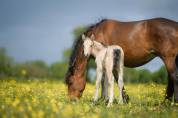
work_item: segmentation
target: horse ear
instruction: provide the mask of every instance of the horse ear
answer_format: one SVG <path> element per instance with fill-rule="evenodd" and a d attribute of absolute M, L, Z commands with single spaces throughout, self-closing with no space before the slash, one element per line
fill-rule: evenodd
<path fill-rule="evenodd" d="M 86 40 L 84 39 L 86 38 L 84 34 L 82 34 L 82 40 Z"/>
<path fill-rule="evenodd" d="M 92 40 L 96 39 L 95 38 L 94 34 L 92 34 L 91 37 Z"/>

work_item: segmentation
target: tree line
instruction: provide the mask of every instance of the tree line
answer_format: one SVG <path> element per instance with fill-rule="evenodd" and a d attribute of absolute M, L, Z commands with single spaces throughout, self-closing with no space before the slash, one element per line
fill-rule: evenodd
<path fill-rule="evenodd" d="M 14 59 L 8 55 L 7 54 L 5 48 L 0 48 L 0 78 L 8 77 L 9 76 L 26 79 L 35 78 L 53 78 L 61 80 L 64 80 L 66 71 L 67 71 L 69 58 L 71 53 L 71 48 L 64 50 L 62 60 L 60 61 L 55 62 L 49 65 L 47 64 L 42 60 L 36 60 L 19 63 L 14 62 Z M 159 83 L 163 83 L 163 84 L 167 82 L 167 74 L 166 69 L 163 65 L 160 69 L 154 72 L 150 72 L 150 71 L 146 69 L 142 69 L 124 68 L 124 81 L 127 83 L 143 83 L 152 82 Z M 89 62 L 86 74 L 86 78 L 88 82 L 94 82 L 94 80 L 92 77 L 93 74 L 89 73 L 88 74 L 89 70 L 95 69 L 96 67 L 94 60 L 91 59 Z M 74 29 L 73 33 L 74 37 L 78 37 L 81 33 L 85 31 L 86 27 L 82 26 Z"/>

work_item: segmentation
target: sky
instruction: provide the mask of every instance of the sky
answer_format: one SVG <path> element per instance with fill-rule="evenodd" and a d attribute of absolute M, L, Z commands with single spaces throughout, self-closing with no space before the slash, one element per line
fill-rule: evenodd
<path fill-rule="evenodd" d="M 17 62 L 22 62 L 30 60 L 34 60 L 38 59 L 43 60 L 47 63 L 50 64 L 54 62 L 62 60 L 62 54 L 65 49 L 71 47 L 73 40 L 73 29 L 77 27 L 95 23 L 104 18 L 113 19 L 123 21 L 131 21 L 140 20 L 158 17 L 162 17 L 178 21 L 178 0 L 0 0 L 0 47 L 6 48 L 8 55 L 12 56 Z M 152 71 L 157 69 L 164 63 L 159 59 L 157 58 L 152 61 L 144 66 L 142 67 L 148 69 Z"/>

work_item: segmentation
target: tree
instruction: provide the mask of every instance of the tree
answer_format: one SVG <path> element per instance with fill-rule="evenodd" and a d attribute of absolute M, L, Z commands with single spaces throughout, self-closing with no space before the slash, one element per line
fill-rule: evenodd
<path fill-rule="evenodd" d="M 151 72 L 149 70 L 145 69 L 141 69 L 140 71 L 139 69 L 139 75 L 138 82 L 141 83 L 146 83 L 151 81 Z"/>
<path fill-rule="evenodd" d="M 139 74 L 139 73 L 136 69 L 130 68 L 125 67 L 124 70 L 124 82 L 129 83 L 134 83 L 138 82 Z"/>
<path fill-rule="evenodd" d="M 79 37 L 82 33 L 86 31 L 87 27 L 85 26 L 80 26 L 76 28 L 73 30 L 74 39 L 75 38 Z"/>
<path fill-rule="evenodd" d="M 11 75 L 11 71 L 13 59 L 6 54 L 6 50 L 4 48 L 0 48 L 0 76 L 2 76 L 9 75 L 7 76 Z"/>
<path fill-rule="evenodd" d="M 158 83 L 166 84 L 167 82 L 167 72 L 165 66 L 162 66 L 159 70 L 155 71 L 152 75 L 152 81 Z"/>
<path fill-rule="evenodd" d="M 67 63 L 65 62 L 57 62 L 53 63 L 50 67 L 50 76 L 54 78 L 61 79 L 63 79 L 65 76 L 65 74 L 67 70 Z"/>
<path fill-rule="evenodd" d="M 37 61 L 30 61 L 23 63 L 14 64 L 13 69 L 13 75 L 19 77 L 29 78 L 33 77 L 42 78 L 47 78 L 49 74 L 48 69 L 48 67 L 44 61 L 40 60 L 35 60 Z"/>

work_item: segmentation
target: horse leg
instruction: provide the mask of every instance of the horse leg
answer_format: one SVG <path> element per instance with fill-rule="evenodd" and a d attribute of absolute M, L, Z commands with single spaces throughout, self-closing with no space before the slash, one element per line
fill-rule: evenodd
<path fill-rule="evenodd" d="M 178 78 L 177 74 L 178 74 L 176 62 L 176 58 L 178 58 L 174 56 L 172 57 L 168 57 L 164 59 L 165 64 L 168 72 L 168 78 L 169 76 L 168 80 L 168 84 L 167 88 L 166 95 L 165 99 L 172 100 L 173 92 L 174 94 L 174 98 L 175 102 L 178 102 Z"/>
<path fill-rule="evenodd" d="M 101 66 L 97 66 L 96 73 L 96 85 L 94 97 L 94 103 L 96 103 L 98 99 L 99 90 L 102 77 L 102 67 Z"/>
<path fill-rule="evenodd" d="M 177 53 L 174 63 L 175 61 L 176 69 L 175 76 L 174 89 L 174 102 L 178 103 L 178 55 Z"/>
<path fill-rule="evenodd" d="M 168 71 L 168 83 L 167 87 L 166 92 L 165 100 L 167 100 L 171 101 L 172 99 L 173 94 L 174 90 L 174 86 L 173 88 L 174 84 L 173 86 L 173 80 L 171 79 L 171 75 Z"/>
<path fill-rule="evenodd" d="M 109 88 L 109 101 L 107 105 L 107 107 L 110 107 L 112 105 L 114 98 L 114 77 L 112 73 L 112 71 L 107 71 L 107 76 Z"/>

